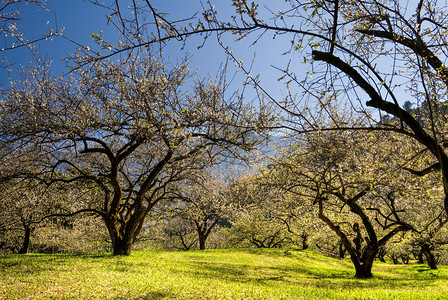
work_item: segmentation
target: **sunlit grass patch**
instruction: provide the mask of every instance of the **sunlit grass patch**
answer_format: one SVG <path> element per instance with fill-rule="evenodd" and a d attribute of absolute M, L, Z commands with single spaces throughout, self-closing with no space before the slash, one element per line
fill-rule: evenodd
<path fill-rule="evenodd" d="M 288 249 L 245 249 L 243 250 L 216 250 L 181 252 L 135 252 L 129 257 L 114 257 L 108 254 L 96 255 L 9 255 L 0 257 L 0 299 L 201 299 L 386 299 L 442 299 L 448 297 L 448 268 L 442 267 L 438 270 L 430 270 L 424 265 L 393 265 L 376 262 L 374 269 L 375 278 L 368 280 L 359 280 L 354 278 L 354 270 L 349 261 L 329 258 L 311 251 L 300 251 Z"/>

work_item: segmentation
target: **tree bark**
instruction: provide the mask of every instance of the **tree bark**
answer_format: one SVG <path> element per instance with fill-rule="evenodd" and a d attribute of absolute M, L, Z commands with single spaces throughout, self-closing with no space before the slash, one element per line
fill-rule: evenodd
<path fill-rule="evenodd" d="M 21 249 L 19 250 L 19 254 L 26 254 L 29 252 L 29 248 L 31 243 L 31 232 L 32 230 L 30 226 L 25 226 L 24 238 L 23 241 Z"/>
<path fill-rule="evenodd" d="M 131 254 L 133 243 L 133 239 L 130 239 L 130 238 L 126 236 L 122 238 L 115 240 L 116 241 L 112 243 L 113 251 L 113 255 L 125 255 L 127 256 Z"/>
<path fill-rule="evenodd" d="M 135 238 L 134 231 L 135 233 L 136 228 L 132 228 L 135 230 L 129 230 L 130 228 L 124 233 L 121 231 L 113 218 L 106 218 L 105 222 L 111 238 L 113 255 L 131 255 L 132 248 Z"/>
<path fill-rule="evenodd" d="M 302 250 L 305 250 L 309 248 L 308 241 L 308 234 L 304 232 L 304 234 L 303 232 L 301 236 L 302 240 Z"/>
<path fill-rule="evenodd" d="M 204 236 L 200 235 L 199 236 L 199 250 L 204 250 L 206 249 L 205 245 L 206 241 L 206 238 Z"/>
<path fill-rule="evenodd" d="M 357 264 L 355 264 L 355 271 L 356 269 L 355 277 L 361 279 L 368 279 L 373 277 L 372 271 L 373 261 L 372 259 L 371 261 L 367 261 Z"/>
<path fill-rule="evenodd" d="M 372 244 L 368 243 L 363 250 L 363 253 L 355 258 L 354 263 L 355 268 L 356 272 L 355 276 L 356 278 L 365 279 L 371 278 L 373 277 L 372 270 L 374 260 L 378 252 L 378 248 L 377 245 Z M 353 261 L 353 256 L 352 259 Z"/>
<path fill-rule="evenodd" d="M 434 269 L 438 269 L 435 257 L 431 251 L 430 247 L 427 243 L 422 246 L 422 250 L 427 260 L 427 263 L 430 268 L 431 269 L 436 270 Z"/>
<path fill-rule="evenodd" d="M 419 253 L 418 252 L 416 259 L 417 257 L 417 262 L 418 264 L 422 264 L 424 263 L 423 254 L 423 250 L 420 250 Z"/>

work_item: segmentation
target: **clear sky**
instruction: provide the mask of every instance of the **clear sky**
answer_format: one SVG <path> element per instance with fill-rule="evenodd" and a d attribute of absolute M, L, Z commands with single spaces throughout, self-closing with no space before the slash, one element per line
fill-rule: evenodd
<path fill-rule="evenodd" d="M 21 29 L 27 39 L 38 38 L 49 31 L 49 28 L 56 30 L 64 27 L 63 36 L 84 45 L 94 48 L 95 44 L 91 38 L 91 33 L 103 32 L 107 38 L 114 39 L 115 29 L 107 25 L 106 18 L 107 11 L 84 0 L 54 0 L 46 5 L 52 12 L 46 12 L 33 6 L 23 6 L 22 25 Z M 254 74 L 261 74 L 262 85 L 276 97 L 281 97 L 280 90 L 284 87 L 276 81 L 282 74 L 271 66 L 284 67 L 292 56 L 281 56 L 291 46 L 286 38 L 278 37 L 274 40 L 271 36 L 264 36 L 256 45 L 251 46 L 255 35 L 241 42 L 234 42 L 236 37 L 229 34 L 224 37 L 225 43 L 231 46 L 238 60 L 244 61 L 246 67 L 250 67 L 250 63 L 255 54 Z M 165 55 L 175 61 L 180 55 L 189 54 L 193 55 L 190 69 L 199 68 L 201 74 L 214 73 L 225 59 L 225 52 L 217 43 L 216 38 L 210 38 L 202 49 L 196 48 L 203 42 L 201 37 L 189 38 L 186 49 L 181 49 L 181 43 L 174 41 L 168 43 L 164 49 Z M 52 61 L 52 69 L 55 74 L 67 73 L 66 62 L 61 60 L 74 52 L 76 46 L 65 39 L 56 37 L 52 41 L 48 40 L 38 43 L 41 58 Z M 201 0 L 152 0 L 151 3 L 161 12 L 168 12 L 167 18 L 174 19 L 189 17 L 201 10 Z M 35 62 L 26 49 L 23 48 L 0 52 L 12 66 L 11 71 L 0 70 L 0 85 L 6 87 L 10 79 L 17 76 L 17 72 Z M 217 9 L 222 16 L 234 12 L 230 0 L 219 0 Z M 304 58 L 292 58 L 302 62 Z M 121 1 L 122 5 L 126 8 L 125 1 Z M 243 77 L 236 77 L 239 81 Z"/>

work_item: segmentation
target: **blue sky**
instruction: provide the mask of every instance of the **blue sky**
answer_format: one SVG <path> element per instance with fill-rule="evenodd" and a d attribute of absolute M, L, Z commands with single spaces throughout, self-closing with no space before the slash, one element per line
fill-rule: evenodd
<path fill-rule="evenodd" d="M 19 10 L 23 11 L 20 23 L 22 32 L 27 40 L 32 40 L 37 38 L 41 38 L 44 34 L 48 34 L 50 29 L 58 30 L 64 28 L 63 34 L 74 41 L 88 45 L 93 43 L 89 37 L 91 32 L 100 31 L 106 27 L 105 11 L 88 3 L 83 0 L 55 0 L 47 5 L 53 12 L 48 12 L 31 5 L 21 5 Z M 75 50 L 75 45 L 63 38 L 56 37 L 51 40 L 42 41 L 37 44 L 39 48 L 39 54 L 43 60 L 51 60 L 53 65 L 53 71 L 56 73 L 64 72 L 65 64 L 62 60 Z M 35 60 L 26 47 L 2 52 L 0 55 L 5 56 L 10 64 L 12 64 L 12 74 L 2 70 L 0 78 L 2 84 L 5 84 L 5 79 L 8 75 L 12 75 L 16 76 L 17 72 L 35 63 Z"/>
<path fill-rule="evenodd" d="M 54 0 L 47 5 L 54 13 L 49 13 L 31 6 L 23 6 L 24 13 L 22 17 L 21 28 L 27 39 L 39 38 L 51 28 L 56 30 L 64 27 L 64 36 L 86 46 L 94 47 L 95 44 L 91 38 L 91 33 L 103 32 L 107 38 L 115 39 L 116 30 L 106 24 L 106 10 L 95 6 L 84 0 Z M 235 37 L 227 34 L 223 40 L 231 46 L 238 60 L 244 61 L 246 67 L 249 67 L 251 61 L 255 54 L 254 74 L 261 74 L 263 86 L 275 96 L 281 97 L 282 84 L 278 83 L 277 78 L 282 75 L 271 66 L 284 67 L 290 57 L 280 55 L 289 48 L 288 40 L 279 38 L 274 40 L 269 36 L 264 37 L 255 46 L 251 46 L 254 37 L 235 43 Z M 186 49 L 181 49 L 181 43 L 175 41 L 168 43 L 164 49 L 165 55 L 175 61 L 179 56 L 188 54 L 192 55 L 191 69 L 198 68 L 200 73 L 204 76 L 209 73 L 215 73 L 226 56 L 223 49 L 217 43 L 215 38 L 210 38 L 202 49 L 196 49 L 202 42 L 202 37 L 193 37 L 188 40 Z M 55 74 L 67 73 L 66 63 L 62 60 L 75 50 L 75 45 L 62 38 L 55 38 L 51 41 L 47 40 L 38 44 L 41 58 L 52 61 L 52 69 Z M 188 17 L 201 10 L 201 2 L 197 0 L 186 1 L 182 0 L 154 0 L 150 2 L 161 12 L 169 12 L 168 19 L 175 19 Z M 6 87 L 10 79 L 17 78 L 18 71 L 22 70 L 35 62 L 26 49 L 22 48 L 9 51 L 0 52 L 12 66 L 12 72 L 0 69 L 0 85 Z M 226 1 L 216 1 L 220 6 L 216 7 L 221 15 L 227 15 L 233 12 L 230 0 Z M 236 80 L 242 81 L 242 77 L 236 76 Z M 295 58 L 301 62 L 304 58 Z M 229 71 L 234 73 L 235 69 Z M 241 85 L 237 82 L 236 86 Z"/>

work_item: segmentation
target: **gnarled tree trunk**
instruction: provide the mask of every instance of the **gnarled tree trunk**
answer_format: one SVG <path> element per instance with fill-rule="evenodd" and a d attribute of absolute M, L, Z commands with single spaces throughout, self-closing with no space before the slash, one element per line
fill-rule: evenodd
<path fill-rule="evenodd" d="M 341 194 L 336 195 L 341 201 L 349 206 L 352 213 L 361 218 L 363 227 L 367 233 L 367 237 L 363 237 L 358 223 L 354 223 L 352 226 L 353 233 L 356 235 L 352 242 L 340 227 L 340 226 L 334 223 L 324 214 L 323 204 L 324 198 L 320 197 L 317 199 L 319 206 L 319 210 L 318 217 L 325 223 L 340 237 L 342 243 L 349 254 L 355 268 L 355 277 L 365 279 L 373 277 L 372 268 L 374 260 L 378 253 L 381 246 L 384 246 L 387 241 L 399 232 L 411 229 L 405 224 L 396 227 L 379 240 L 371 221 L 360 206 L 355 202 L 365 195 L 371 188 L 367 188 L 350 198 L 345 198 L 345 196 Z"/>
<path fill-rule="evenodd" d="M 137 223 L 133 223 L 129 222 L 120 226 L 117 225 L 118 223 L 114 218 L 109 216 L 109 218 L 105 217 L 105 222 L 111 239 L 113 255 L 130 255 L 131 253 L 134 242 L 142 227 Z M 143 223 L 144 219 L 139 222 L 139 223 Z"/>
<path fill-rule="evenodd" d="M 351 257 L 355 267 L 355 277 L 357 278 L 364 279 L 373 278 L 372 269 L 374 259 L 374 255 L 373 258 L 369 255 L 369 257 L 366 257 L 362 259 L 358 259 L 355 257 Z M 372 251 L 374 249 L 370 250 L 372 254 L 376 252 Z"/>

